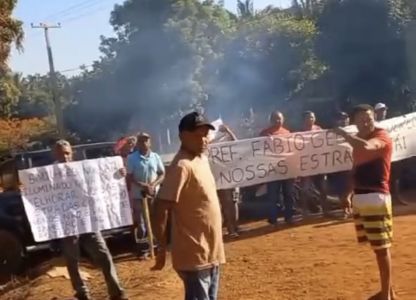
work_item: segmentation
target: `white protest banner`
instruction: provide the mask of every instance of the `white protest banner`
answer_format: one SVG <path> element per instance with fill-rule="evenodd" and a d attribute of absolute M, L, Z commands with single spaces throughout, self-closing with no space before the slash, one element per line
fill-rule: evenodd
<path fill-rule="evenodd" d="M 352 168 L 352 150 L 343 138 L 328 130 L 293 133 L 286 136 L 262 137 L 252 139 L 212 144 L 209 148 L 209 154 L 212 170 L 216 179 L 218 189 L 249 186 L 278 180 L 344 171 Z M 416 139 L 411 137 L 416 131 L 416 112 L 381 122 L 378 126 L 384 128 L 389 132 L 394 144 L 393 161 L 405 159 L 416 155 Z M 356 127 L 349 127 L 349 131 L 356 131 Z"/>
<path fill-rule="evenodd" d="M 23 185 L 22 196 L 25 209 L 35 241 L 39 242 L 59 238 L 120 227 L 133 224 L 125 178 L 121 177 L 120 170 L 123 166 L 121 157 L 108 157 L 103 158 L 51 165 L 23 170 L 19 171 L 19 177 Z"/>

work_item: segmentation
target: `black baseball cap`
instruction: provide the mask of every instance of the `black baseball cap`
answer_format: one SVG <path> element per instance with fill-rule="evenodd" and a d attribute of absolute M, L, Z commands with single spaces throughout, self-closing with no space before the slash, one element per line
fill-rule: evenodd
<path fill-rule="evenodd" d="M 346 112 L 342 111 L 338 111 L 336 114 L 336 118 L 341 119 L 345 119 L 349 118 L 349 116 Z"/>
<path fill-rule="evenodd" d="M 197 112 L 193 112 L 184 116 L 181 120 L 179 124 L 179 132 L 188 131 L 193 131 L 200 127 L 205 126 L 206 126 L 211 130 L 215 130 L 215 127 L 207 120 L 205 116 Z"/>

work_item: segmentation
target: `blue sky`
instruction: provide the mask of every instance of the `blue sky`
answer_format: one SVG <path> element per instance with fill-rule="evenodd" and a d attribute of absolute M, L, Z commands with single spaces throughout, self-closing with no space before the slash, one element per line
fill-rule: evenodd
<path fill-rule="evenodd" d="M 79 72 L 77 68 L 82 64 L 88 65 L 100 55 L 98 48 L 100 42 L 99 35 L 112 36 L 112 29 L 109 23 L 109 17 L 114 4 L 122 4 L 124 0 L 19 0 L 14 15 L 24 22 L 25 37 L 24 46 L 24 52 L 19 54 L 17 51 L 13 50 L 10 64 L 12 69 L 25 74 L 40 73 L 47 73 L 48 67 L 43 30 L 31 28 L 30 24 L 42 22 L 51 23 L 61 22 L 61 29 L 50 29 L 50 35 L 56 70 L 65 71 L 64 74 L 69 75 Z M 268 5 L 283 7 L 289 6 L 292 0 L 254 0 L 255 9 L 261 9 Z M 235 12 L 236 0 L 225 0 L 226 8 Z"/>

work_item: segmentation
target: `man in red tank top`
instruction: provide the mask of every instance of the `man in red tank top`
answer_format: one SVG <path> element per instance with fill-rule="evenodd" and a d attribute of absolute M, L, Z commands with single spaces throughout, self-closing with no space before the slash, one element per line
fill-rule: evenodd
<path fill-rule="evenodd" d="M 288 179 L 286 180 L 281 180 L 267 183 L 267 197 L 269 206 L 269 211 L 268 222 L 273 225 L 277 225 L 277 221 L 279 214 L 283 213 L 286 224 L 291 224 L 293 221 L 294 207 L 293 209 L 294 202 L 293 195 L 294 183 L 294 179 Z M 284 127 L 284 115 L 279 111 L 273 111 L 270 116 L 270 127 L 267 128 L 261 131 L 260 136 L 285 136 L 290 135 L 290 131 Z M 283 201 L 281 200 L 283 195 Z"/>
<path fill-rule="evenodd" d="M 357 127 L 358 131 L 358 135 L 352 135 L 340 128 L 335 129 L 335 132 L 343 137 L 353 147 L 353 159 L 352 184 L 351 188 L 354 194 L 352 201 L 352 205 L 357 236 L 359 242 L 368 242 L 375 252 L 380 273 L 381 291 L 369 299 L 391 300 L 395 299 L 391 282 L 391 261 L 390 250 L 392 239 L 392 209 L 389 185 L 392 153 L 393 149 L 392 141 L 386 130 L 375 127 L 374 108 L 369 105 L 359 105 L 354 108 L 352 115 L 352 121 Z"/>

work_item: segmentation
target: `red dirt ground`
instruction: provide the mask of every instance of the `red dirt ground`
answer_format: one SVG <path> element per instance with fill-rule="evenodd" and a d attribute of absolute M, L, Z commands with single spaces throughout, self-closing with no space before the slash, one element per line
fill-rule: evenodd
<path fill-rule="evenodd" d="M 240 239 L 228 242 L 226 248 L 228 262 L 222 269 L 221 283 L 219 299 L 230 300 L 247 300 L 270 299 L 276 300 L 331 299 L 346 299 L 357 300 L 366 299 L 378 290 L 378 275 L 374 258 L 368 247 L 356 245 L 352 222 L 330 221 L 322 221 L 311 224 L 304 224 L 290 228 L 283 226 L 277 229 L 273 229 L 262 222 L 248 224 L 250 231 L 243 234 Z M 152 261 L 139 262 L 131 255 L 115 258 L 121 281 L 131 299 L 147 299 L 152 300 L 183 299 L 182 284 L 170 266 L 161 272 L 151 272 Z M 416 215 L 395 217 L 395 243 L 392 249 L 394 268 L 394 285 L 400 299 L 407 300 L 416 299 L 416 241 L 415 237 Z M 72 292 L 69 281 L 63 278 L 50 278 L 46 275 L 41 275 L 20 287 L 3 294 L 0 299 L 24 299 L 35 300 L 64 299 L 71 296 Z M 95 299 L 106 299 L 106 289 L 100 271 L 86 264 L 81 267 L 94 277 L 88 281 Z M 48 263 L 56 266 L 60 261 L 53 260 Z"/>

